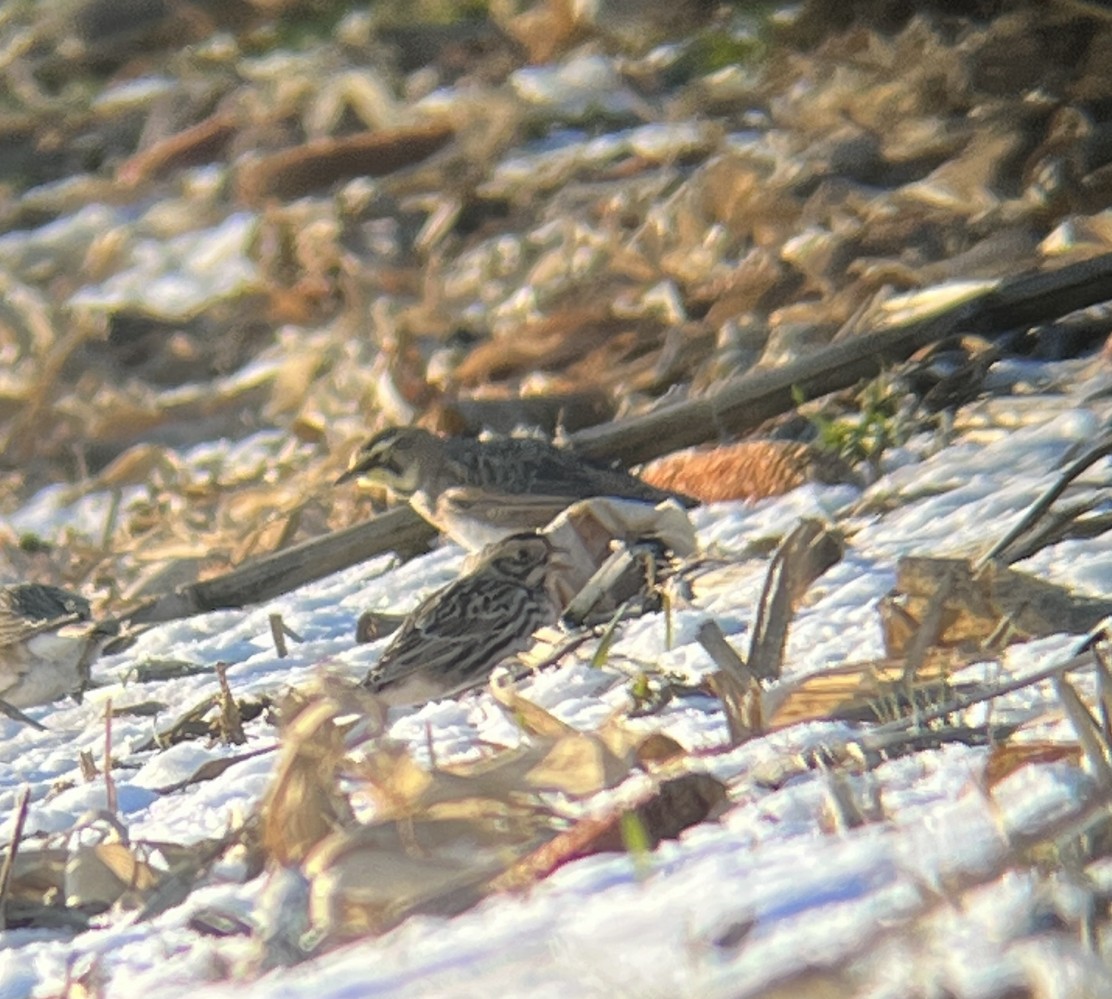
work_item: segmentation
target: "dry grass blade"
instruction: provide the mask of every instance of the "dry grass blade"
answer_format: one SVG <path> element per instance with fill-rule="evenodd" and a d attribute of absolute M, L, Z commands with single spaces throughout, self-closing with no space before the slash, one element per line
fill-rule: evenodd
<path fill-rule="evenodd" d="M 772 559 L 762 592 L 750 646 L 748 664 L 754 676 L 760 680 L 777 679 L 781 675 L 783 655 L 792 616 L 803 595 L 814 581 L 843 557 L 843 541 L 818 520 L 804 519 L 786 538 Z"/>
<path fill-rule="evenodd" d="M 590 661 L 591 668 L 600 668 L 607 662 L 611 648 L 616 638 L 618 626 L 625 616 L 629 608 L 629 601 L 626 601 L 616 609 L 604 628 L 597 647 Z"/>
<path fill-rule="evenodd" d="M 916 630 L 906 648 L 903 681 L 909 692 L 916 677 L 926 661 L 928 650 L 937 644 L 942 628 L 943 615 L 954 586 L 954 578 L 952 573 L 946 572 L 938 582 L 937 588 L 929 598 L 925 612 L 919 622 Z"/>
<path fill-rule="evenodd" d="M 867 767 L 875 767 L 887 760 L 928 750 L 934 750 L 946 745 L 959 743 L 969 746 L 989 747 L 998 745 L 1012 736 L 1016 729 L 1016 725 L 980 726 L 954 725 L 942 725 L 914 731 L 890 732 L 875 736 L 870 732 L 866 732 L 857 740 L 849 744 L 848 751 L 855 758 L 864 762 Z"/>
<path fill-rule="evenodd" d="M 489 688 L 496 702 L 505 709 L 523 730 L 529 734 L 549 738 L 559 738 L 574 733 L 575 729 L 560 720 L 544 709 L 518 694 L 510 678 L 504 674 L 491 677 Z"/>
<path fill-rule="evenodd" d="M 1040 496 L 1018 523 L 984 554 L 977 561 L 974 566 L 974 571 L 979 573 L 988 563 L 1006 553 L 1010 547 L 1039 521 L 1073 481 L 1096 462 L 1112 453 L 1112 435 L 1107 435 L 1068 466 L 1056 482 Z"/>
<path fill-rule="evenodd" d="M 188 777 L 180 781 L 154 789 L 158 795 L 173 794 L 187 787 L 215 779 L 232 766 L 249 759 L 277 751 L 277 746 L 265 746 L 232 756 L 208 760 L 202 764 Z"/>
<path fill-rule="evenodd" d="M 1089 502 L 1080 503 L 1063 510 L 1051 512 L 1037 530 L 1033 529 L 1026 538 L 1018 539 L 1007 549 L 1006 558 L 1007 563 L 1019 562 L 1036 554 L 1044 548 L 1068 540 L 1080 540 L 1098 537 L 1112 529 L 1112 513 L 1094 513 L 1099 501 L 1095 499 Z"/>
<path fill-rule="evenodd" d="M 747 687 L 754 682 L 755 678 L 748 666 L 729 643 L 717 622 L 710 619 L 701 624 L 697 632 L 697 640 L 722 672 L 727 673 L 743 687 Z"/>
<path fill-rule="evenodd" d="M 729 644 L 716 622 L 709 620 L 699 626 L 696 638 L 720 669 L 712 678 L 716 694 L 722 702 L 731 746 L 738 745 L 762 733 L 764 729 L 759 684 L 747 666 Z"/>
<path fill-rule="evenodd" d="M 20 794 L 15 812 L 15 820 L 12 833 L 2 867 L 0 867 L 0 929 L 6 929 L 8 925 L 7 920 L 7 906 L 10 886 L 15 859 L 21 839 L 28 812 L 31 790 L 29 786 L 24 786 Z"/>
<path fill-rule="evenodd" d="M 217 663 L 215 668 L 220 688 L 220 692 L 218 700 L 219 712 L 219 727 L 223 741 L 227 744 L 242 745 L 247 741 L 243 728 L 243 718 L 238 704 L 231 691 L 227 676 L 226 663 Z"/>
<path fill-rule="evenodd" d="M 1103 738 L 1102 729 L 1092 716 L 1072 686 L 1062 677 L 1056 677 L 1055 688 L 1059 699 L 1077 734 L 1080 745 L 1091 770 L 1102 787 L 1112 788 L 1112 764 L 1109 759 L 1112 749 Z"/>

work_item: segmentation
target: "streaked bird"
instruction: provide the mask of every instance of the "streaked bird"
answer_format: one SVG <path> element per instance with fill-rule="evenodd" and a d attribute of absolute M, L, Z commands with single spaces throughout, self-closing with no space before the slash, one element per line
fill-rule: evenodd
<path fill-rule="evenodd" d="M 349 468 L 336 483 L 362 477 L 389 490 L 397 498 L 408 500 L 418 513 L 452 538 L 472 550 L 514 533 L 543 527 L 565 507 L 580 499 L 603 496 L 640 500 L 655 503 L 673 499 L 685 506 L 697 505 L 690 497 L 654 487 L 621 469 L 605 467 L 537 438 L 495 438 L 483 441 L 469 438 L 443 438 L 417 427 L 395 427 L 377 434 L 360 449 Z"/>
<path fill-rule="evenodd" d="M 89 603 L 83 596 L 51 585 L 28 583 L 0 585 L 0 699 L 17 708 L 46 703 L 67 694 L 80 695 L 88 682 L 91 665 L 103 647 L 119 631 L 115 621 L 93 623 Z"/>
<path fill-rule="evenodd" d="M 532 634 L 542 626 L 556 624 L 561 608 L 551 592 L 550 571 L 559 564 L 559 553 L 545 536 L 530 533 L 510 536 L 484 549 L 473 569 L 425 599 L 406 619 L 362 685 L 396 703 L 412 703 L 452 694 L 482 682 L 496 665 L 530 645 Z"/>

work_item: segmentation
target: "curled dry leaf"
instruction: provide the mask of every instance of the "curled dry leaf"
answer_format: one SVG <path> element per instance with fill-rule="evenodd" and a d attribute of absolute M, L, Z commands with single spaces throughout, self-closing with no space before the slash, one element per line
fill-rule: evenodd
<path fill-rule="evenodd" d="M 1022 767 L 1030 764 L 1054 762 L 1064 760 L 1080 766 L 1083 755 L 1080 746 L 1074 744 L 1041 741 L 1037 742 L 1010 742 L 994 746 L 989 756 L 985 769 L 985 779 L 987 786 L 991 788 Z"/>
<path fill-rule="evenodd" d="M 299 863 L 313 847 L 339 826 L 352 824 L 353 818 L 347 800 L 338 790 L 339 775 L 345 752 L 344 737 L 335 720 L 345 711 L 333 698 L 323 697 L 306 704 L 283 731 L 283 744 L 275 776 L 261 804 L 263 846 L 267 854 L 283 864 Z"/>
<path fill-rule="evenodd" d="M 530 886 L 570 861 L 597 853 L 625 849 L 622 828 L 622 815 L 632 814 L 640 825 L 650 849 L 665 839 L 674 838 L 691 825 L 717 817 L 727 804 L 726 786 L 707 774 L 689 773 L 663 782 L 631 809 L 614 811 L 607 816 L 582 820 L 509 868 L 491 884 L 497 890 L 520 890 Z"/>
<path fill-rule="evenodd" d="M 613 754 L 603 740 L 592 734 L 578 732 L 560 737 L 548 748 L 543 757 L 525 776 L 527 786 L 547 790 L 556 790 L 574 796 L 586 796 L 617 785 L 629 774 L 630 764 Z"/>
<path fill-rule="evenodd" d="M 335 833 L 318 844 L 305 859 L 305 871 L 310 880 L 310 920 L 314 928 L 333 940 L 383 932 L 415 912 L 449 916 L 469 908 L 482 897 L 484 884 L 504 867 L 506 848 L 521 845 L 497 839 L 494 824 L 417 819 L 399 823 L 383 823 Z"/>
<path fill-rule="evenodd" d="M 147 862 L 139 857 L 134 846 L 116 842 L 105 842 L 89 846 L 78 846 L 71 854 L 66 862 L 64 884 L 66 905 L 91 911 L 102 911 L 122 901 L 129 907 L 137 906 L 146 894 L 158 885 L 159 875 Z"/>
<path fill-rule="evenodd" d="M 686 513 L 677 503 L 670 501 L 653 506 L 648 503 L 607 497 L 597 497 L 579 501 L 566 508 L 545 528 L 544 533 L 561 552 L 561 564 L 554 584 L 563 607 L 579 593 L 610 555 L 615 542 L 633 544 L 644 539 L 657 540 L 664 549 L 681 558 L 691 555 L 698 549 L 693 527 Z"/>

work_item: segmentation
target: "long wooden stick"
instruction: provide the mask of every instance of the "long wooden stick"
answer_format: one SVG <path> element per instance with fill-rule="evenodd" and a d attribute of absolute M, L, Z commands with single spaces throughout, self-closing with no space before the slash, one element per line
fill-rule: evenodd
<path fill-rule="evenodd" d="M 406 505 L 372 519 L 299 544 L 248 563 L 220 576 L 189 585 L 155 598 L 128 615 L 133 624 L 152 624 L 218 609 L 239 607 L 273 598 L 297 587 L 388 551 L 411 554 L 424 550 L 435 536 L 436 530 Z"/>
<path fill-rule="evenodd" d="M 1112 298 L 1112 253 L 1047 272 L 1035 272 L 1001 280 L 976 296 L 933 315 L 896 324 L 818 349 L 789 365 L 728 380 L 709 395 L 668 406 L 643 415 L 582 430 L 570 437 L 575 449 L 588 456 L 621 460 L 627 464 L 642 462 L 671 451 L 749 430 L 770 418 L 793 409 L 798 393 L 809 399 L 847 388 L 880 372 L 884 365 L 903 360 L 919 349 L 965 326 L 985 335 L 1056 318 L 1064 314 Z"/>
<path fill-rule="evenodd" d="M 572 445 L 584 455 L 634 464 L 685 447 L 744 431 L 795 407 L 797 391 L 810 398 L 842 389 L 879 372 L 883 364 L 898 361 L 964 325 L 986 333 L 1050 319 L 1112 297 L 1112 253 L 1047 272 L 1037 272 L 1003 280 L 977 296 L 927 318 L 911 320 L 825 347 L 783 368 L 734 378 L 704 398 L 691 400 L 647 414 L 586 429 L 571 436 Z M 406 556 L 426 549 L 436 531 L 406 506 L 370 520 L 250 562 L 228 573 L 163 594 L 127 615 L 134 624 L 151 624 L 222 608 L 240 607 L 271 598 L 389 550 Z"/>

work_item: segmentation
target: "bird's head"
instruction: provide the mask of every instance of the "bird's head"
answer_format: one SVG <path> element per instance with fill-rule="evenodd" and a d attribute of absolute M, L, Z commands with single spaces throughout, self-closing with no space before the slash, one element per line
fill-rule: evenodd
<path fill-rule="evenodd" d="M 534 532 L 526 532 L 512 535 L 492 544 L 481 556 L 481 562 L 499 574 L 529 587 L 542 585 L 550 569 L 560 567 L 566 554 L 562 549 L 553 544 L 547 536 Z"/>
<path fill-rule="evenodd" d="M 423 474 L 432 468 L 439 458 L 441 447 L 440 439 L 423 429 L 414 427 L 394 427 L 383 431 L 373 437 L 359 449 L 347 470 L 336 481 L 336 485 L 359 477 L 384 487 L 401 498 L 410 498 L 421 486 Z"/>

